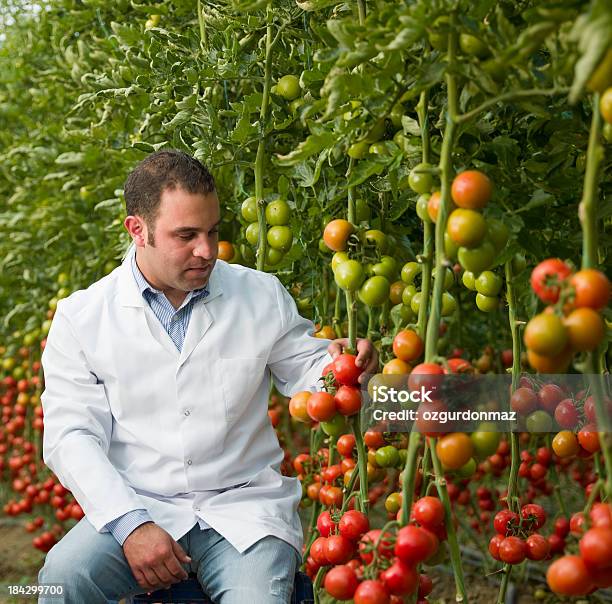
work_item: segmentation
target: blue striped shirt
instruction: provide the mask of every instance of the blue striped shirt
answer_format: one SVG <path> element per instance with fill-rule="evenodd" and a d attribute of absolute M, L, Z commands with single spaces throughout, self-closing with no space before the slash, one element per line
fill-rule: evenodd
<path fill-rule="evenodd" d="M 141 293 L 179 351 L 181 351 L 191 316 L 193 305 L 205 298 L 210 293 L 206 287 L 188 292 L 180 307 L 175 309 L 163 292 L 152 287 L 146 280 L 139 268 L 134 253 L 131 263 L 132 272 Z M 146 509 L 133 510 L 106 524 L 107 528 L 121 546 L 132 531 L 145 522 L 153 522 Z"/>

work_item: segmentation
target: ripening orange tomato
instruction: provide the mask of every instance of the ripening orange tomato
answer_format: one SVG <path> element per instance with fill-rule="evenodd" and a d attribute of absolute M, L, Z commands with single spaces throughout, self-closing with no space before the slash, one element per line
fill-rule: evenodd
<path fill-rule="evenodd" d="M 231 261 L 235 254 L 234 246 L 231 242 L 227 241 L 218 241 L 218 258 L 227 262 Z"/>
<path fill-rule="evenodd" d="M 342 219 L 336 219 L 329 222 L 324 229 L 323 239 L 328 248 L 334 251 L 342 251 L 346 250 L 348 238 L 353 231 L 353 226 L 349 221 Z"/>
<path fill-rule="evenodd" d="M 409 374 L 412 368 L 407 362 L 398 358 L 393 358 L 384 365 L 382 373 L 385 375 L 405 375 Z"/>
<path fill-rule="evenodd" d="M 467 170 L 456 176 L 452 183 L 451 192 L 452 199 L 458 207 L 462 208 L 475 210 L 484 208 L 490 200 L 492 192 L 492 184 L 490 179 L 483 173 L 477 170 Z"/>
<path fill-rule="evenodd" d="M 431 220 L 435 223 L 438 217 L 441 200 L 441 195 L 440 191 L 434 191 L 431 195 L 427 203 L 427 212 Z"/>
<path fill-rule="evenodd" d="M 566 372 L 571 362 L 573 354 L 572 347 L 568 344 L 566 348 L 560 353 L 554 356 L 547 356 L 538 354 L 534 351 L 529 349 L 527 351 L 527 358 L 530 365 L 533 369 L 540 373 L 551 374 L 557 373 L 561 374 Z"/>
<path fill-rule="evenodd" d="M 393 351 L 397 358 L 407 362 L 411 362 L 416 360 L 423 354 L 424 348 L 424 344 L 421 338 L 414 330 L 404 329 L 397 333 L 393 340 Z"/>
<path fill-rule="evenodd" d="M 445 469 L 455 470 L 460 468 L 470 460 L 473 454 L 473 442 L 467 434 L 460 432 L 443 435 L 436 444 L 436 452 Z"/>
<path fill-rule="evenodd" d="M 575 351 L 592 351 L 600 344 L 605 335 L 605 325 L 603 320 L 599 313 L 591 308 L 587 307 L 581 307 L 572 311 L 568 316 L 563 319 L 563 323 L 566 329 L 571 347 Z"/>
<path fill-rule="evenodd" d="M 610 282 L 604 273 L 595 269 L 584 269 L 574 274 L 570 279 L 570 285 L 574 288 L 575 294 L 573 304 L 575 308 L 588 307 L 595 310 L 599 310 L 607 306 L 610 298 Z"/>
<path fill-rule="evenodd" d="M 298 421 L 306 423 L 310 423 L 311 419 L 308 413 L 307 408 L 308 400 L 312 394 L 310 391 L 301 391 L 294 395 L 289 402 L 289 412 L 291 416 Z"/>
<path fill-rule="evenodd" d="M 540 355 L 553 357 L 561 353 L 567 345 L 568 339 L 567 331 L 560 318 L 556 315 L 552 313 L 542 312 L 531 319 L 527 325 L 524 334 L 524 341 L 527 348 Z"/>

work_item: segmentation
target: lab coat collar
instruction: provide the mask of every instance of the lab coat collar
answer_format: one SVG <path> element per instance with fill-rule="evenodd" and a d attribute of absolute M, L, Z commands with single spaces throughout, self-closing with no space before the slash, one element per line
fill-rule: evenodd
<path fill-rule="evenodd" d="M 139 307 L 144 307 L 146 303 L 133 276 L 130 263 L 132 257 L 135 253 L 136 249 L 133 242 L 128 249 L 119 269 L 118 291 L 119 301 L 122 306 Z M 223 269 L 222 262 L 218 260 L 215 265 L 212 272 L 207 285 L 210 293 L 203 299 L 198 301 L 194 306 L 194 310 L 206 304 L 223 293 L 222 283 L 223 279 L 222 274 Z"/>

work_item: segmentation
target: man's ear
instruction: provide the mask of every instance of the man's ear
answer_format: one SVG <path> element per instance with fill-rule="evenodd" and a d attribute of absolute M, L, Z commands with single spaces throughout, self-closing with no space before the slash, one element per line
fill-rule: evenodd
<path fill-rule="evenodd" d="M 130 215 L 125 218 L 124 225 L 131 237 L 137 247 L 144 247 L 147 240 L 147 229 L 143 219 L 137 216 Z"/>

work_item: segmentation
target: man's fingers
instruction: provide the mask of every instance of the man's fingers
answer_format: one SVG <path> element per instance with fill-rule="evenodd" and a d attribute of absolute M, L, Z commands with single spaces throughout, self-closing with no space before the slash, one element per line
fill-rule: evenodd
<path fill-rule="evenodd" d="M 348 345 L 348 340 L 344 338 L 334 340 L 330 343 L 328 347 L 328 351 L 334 359 L 343 352 L 343 348 Z"/>
<path fill-rule="evenodd" d="M 172 582 L 177 582 L 187 578 L 188 575 L 184 568 L 181 565 L 178 559 L 173 555 L 165 561 L 166 568 L 173 578 L 175 580 Z"/>
<path fill-rule="evenodd" d="M 146 584 L 144 588 L 153 591 L 157 589 L 160 582 L 159 578 L 158 578 L 151 568 L 143 568 L 142 571 Z"/>
<path fill-rule="evenodd" d="M 191 563 L 191 558 L 184 550 L 179 543 L 173 540 L 172 543 L 173 552 L 178 560 L 183 563 Z"/>

